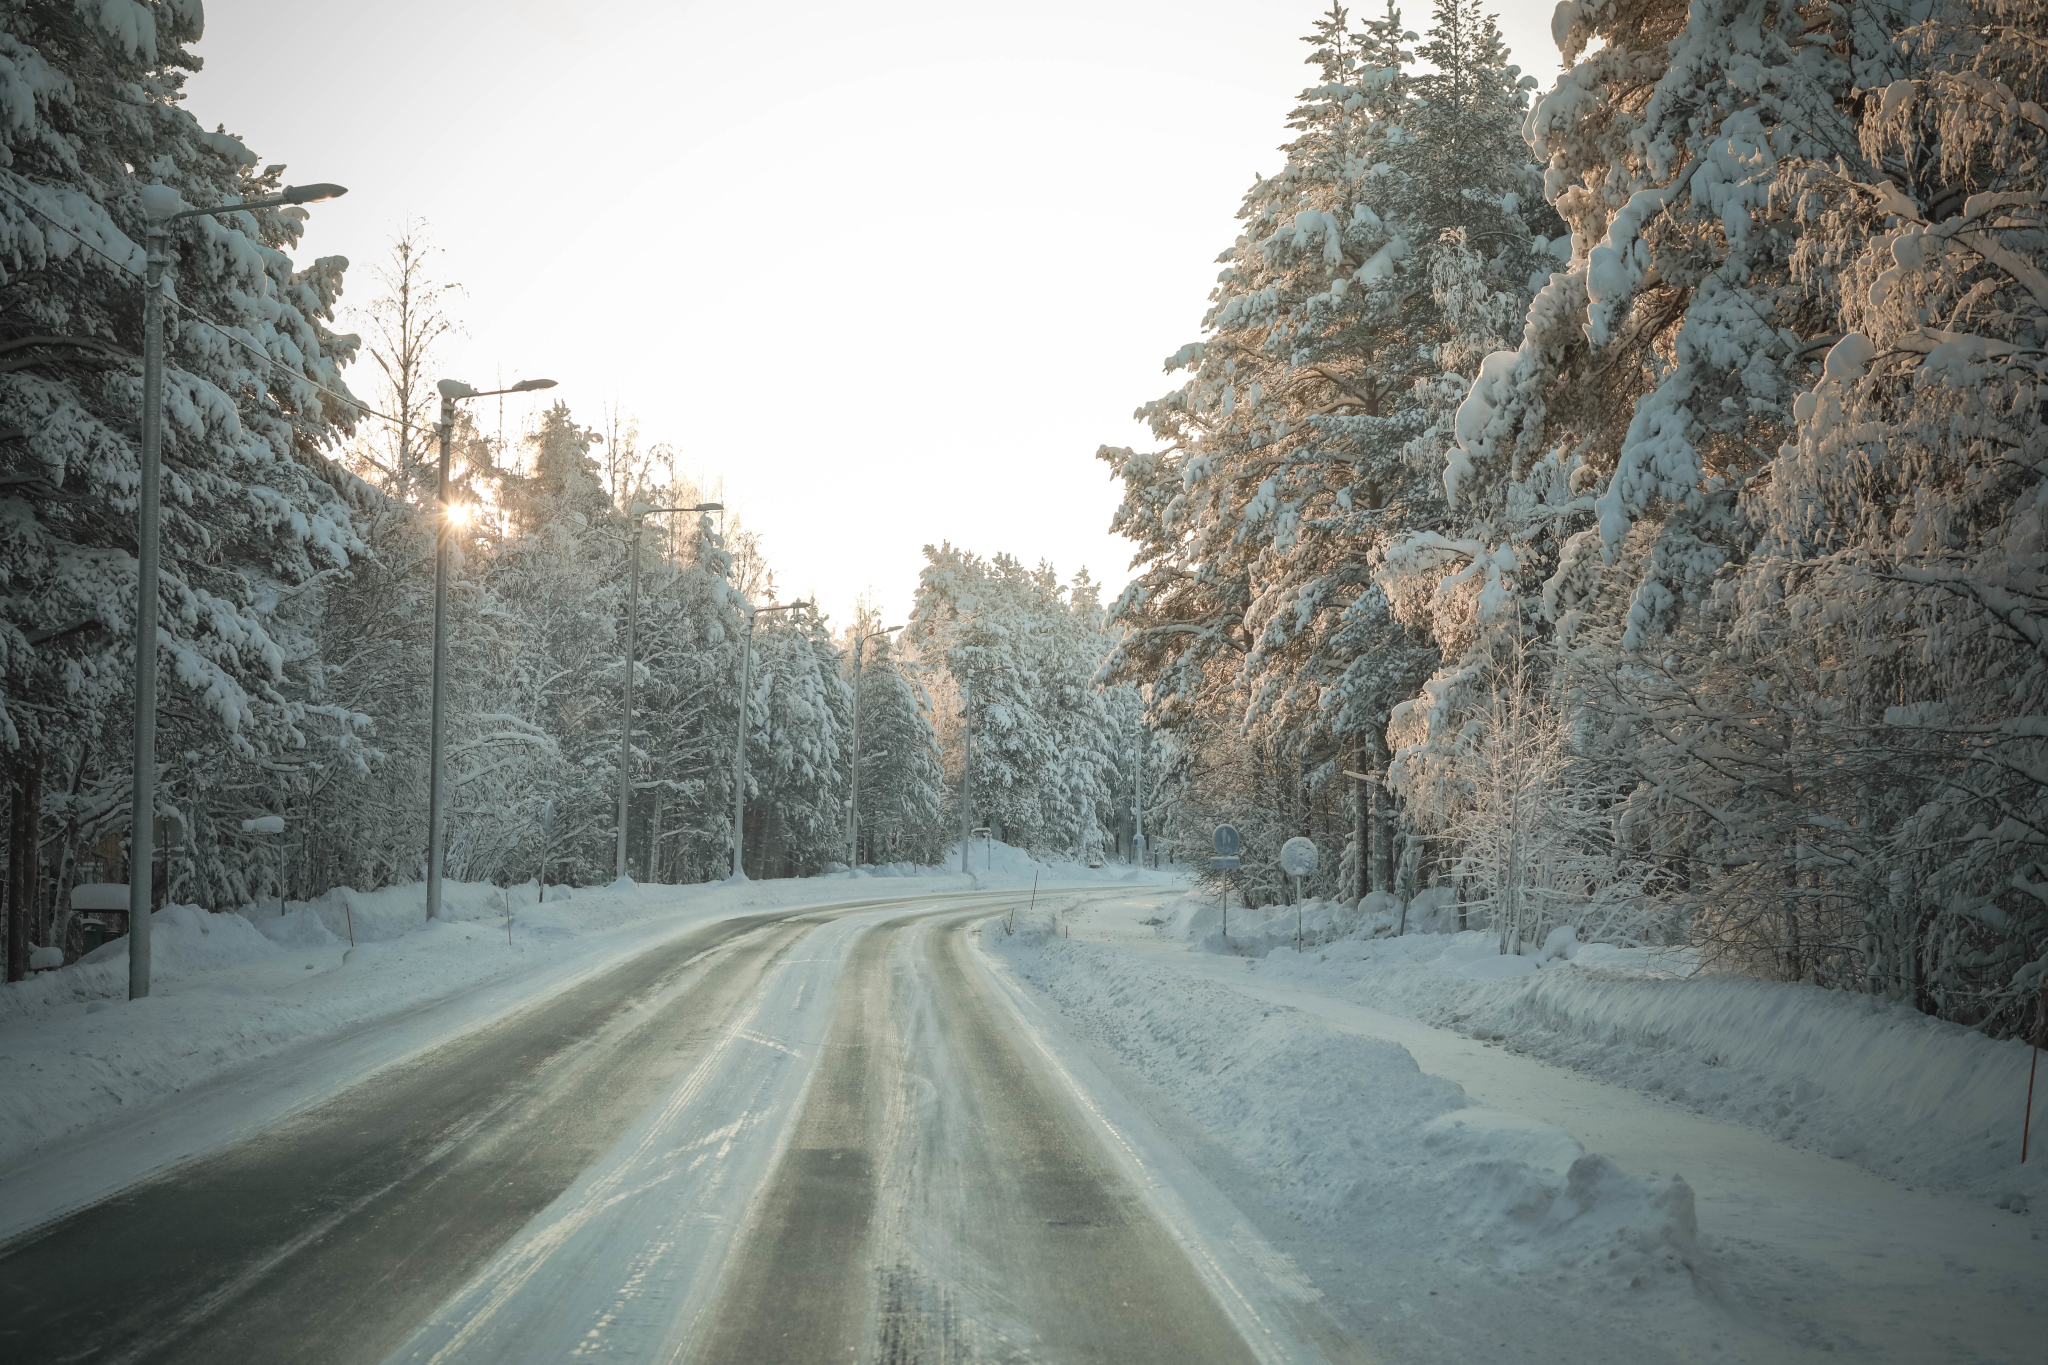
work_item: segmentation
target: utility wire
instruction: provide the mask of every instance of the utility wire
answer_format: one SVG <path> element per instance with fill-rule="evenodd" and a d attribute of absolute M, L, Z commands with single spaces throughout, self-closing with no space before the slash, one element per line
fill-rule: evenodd
<path fill-rule="evenodd" d="M 339 402 L 400 429 L 420 429 L 422 424 L 404 421 L 371 408 L 354 397 L 332 390 L 301 372 L 289 369 L 285 364 L 233 333 L 225 326 L 202 314 L 166 291 L 166 301 L 191 320 L 211 329 L 232 345 L 239 347 L 264 364 L 291 378 L 307 384 Z M 0 194 L 4 194 L 52 226 L 70 235 L 81 247 L 105 261 L 121 274 L 132 278 L 128 264 L 116 259 L 83 237 L 77 230 L 62 222 L 4 184 L 0 184 Z"/>

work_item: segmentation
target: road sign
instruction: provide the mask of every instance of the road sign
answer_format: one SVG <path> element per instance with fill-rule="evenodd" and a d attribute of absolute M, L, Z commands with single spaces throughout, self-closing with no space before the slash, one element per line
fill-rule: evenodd
<path fill-rule="evenodd" d="M 1216 827 L 1214 834 L 1214 847 L 1219 858 L 1228 859 L 1236 859 L 1239 853 L 1241 840 L 1238 832 L 1232 825 L 1224 824 Z"/>
<path fill-rule="evenodd" d="M 1238 857 L 1232 856 L 1230 857 L 1215 857 L 1211 859 L 1210 864 L 1212 870 L 1234 870 L 1240 868 L 1242 862 Z"/>
<path fill-rule="evenodd" d="M 1305 837 L 1290 838 L 1282 847 L 1280 857 L 1282 870 L 1290 876 L 1305 876 L 1314 873 L 1318 864 L 1318 850 L 1311 840 Z"/>

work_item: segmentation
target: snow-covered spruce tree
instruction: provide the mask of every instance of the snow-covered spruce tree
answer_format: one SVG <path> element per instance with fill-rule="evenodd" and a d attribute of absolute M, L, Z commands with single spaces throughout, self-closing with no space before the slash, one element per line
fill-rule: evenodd
<path fill-rule="evenodd" d="M 625 527 L 600 485 L 598 468 L 590 455 L 596 433 L 580 425 L 564 403 L 550 406 L 528 438 L 531 474 L 504 473 L 499 492 L 514 531 L 487 556 L 470 614 L 489 608 L 507 614 L 518 654 L 501 678 L 510 695 L 490 703 L 477 691 L 458 721 L 451 709 L 450 746 L 470 743 L 494 723 L 483 717 L 504 713 L 551 739 L 559 758 L 540 769 L 523 793 L 524 854 L 538 862 L 541 841 L 537 813 L 551 799 L 557 812 L 550 850 L 550 876 L 585 884 L 611 880 L 615 864 L 617 768 L 622 712 Z M 450 819 L 451 849 L 465 816 L 458 801 Z"/>
<path fill-rule="evenodd" d="M 853 675 L 851 651 L 846 651 L 849 684 L 860 708 L 860 863 L 933 862 L 940 858 L 947 840 L 942 820 L 946 790 L 929 694 L 902 665 L 890 636 L 876 636 L 863 647 L 858 675 Z M 855 631 L 863 635 L 880 625 L 880 617 L 869 614 L 856 622 Z"/>
<path fill-rule="evenodd" d="M 0 282 L 6 290 L 0 404 L 8 507 L 0 542 L 5 604 L 0 606 L 0 736 L 12 767 L 53 762 L 82 779 L 55 832 L 76 848 L 123 824 L 134 572 L 144 185 L 165 185 L 196 206 L 260 197 L 282 181 L 234 136 L 204 132 L 179 101 L 202 21 L 196 0 L 50 2 L 9 5 L 0 23 Z M 296 271 L 287 252 L 303 232 L 304 211 L 286 208 L 187 220 L 173 229 L 167 337 L 159 792 L 185 814 L 194 839 L 172 873 L 180 894 L 231 902 L 250 893 L 238 821 L 277 806 L 298 774 L 346 745 L 354 718 L 305 698 L 301 669 L 314 647 L 306 586 L 343 569 L 359 544 L 337 487 L 347 481 L 322 455 L 348 429 L 352 413 L 305 381 L 336 388 L 355 341 L 327 331 L 345 262 L 333 257 Z"/>
<path fill-rule="evenodd" d="M 2041 309 L 2038 5 L 1581 4 L 1559 8 L 1567 54 L 1603 39 L 1530 114 L 1531 139 L 1550 157 L 1547 189 L 1575 230 L 1572 268 L 1553 277 L 1531 308 L 1520 349 L 1489 358 L 1463 408 L 1446 482 L 1485 523 L 1549 523 L 1530 543 L 1556 555 L 1502 557 L 1502 602 L 1528 621 L 1535 579 L 1577 751 L 1622 832 L 1660 855 L 1699 938 L 1733 965 L 1873 990 L 1997 1030 L 2012 1027 L 2047 950 L 2032 875 L 2034 646 L 2027 629 Z M 1454 686 L 1443 685 L 1417 753 L 1463 734 Z"/>
<path fill-rule="evenodd" d="M 2043 166 L 2048 140 L 2041 42 L 2048 6 L 1991 1 L 1902 13 L 1881 54 L 1856 64 L 1856 145 L 1848 155 L 1783 164 L 1776 192 L 1806 226 L 1792 265 L 1807 311 L 1829 319 L 1819 381 L 1796 401 L 1794 437 L 1741 505 L 1759 532 L 1756 549 L 1729 586 L 1732 658 L 1776 686 L 1717 689 L 1723 713 L 1745 712 L 1751 732 L 1795 737 L 1779 804 L 1798 813 L 1797 827 L 1781 813 L 1763 844 L 1791 890 L 1771 900 L 1723 895 L 1713 922 L 1728 948 L 1999 1032 L 2014 1031 L 2048 974 L 2048 912 L 2037 829 L 2048 818 L 2042 642 L 2048 640 L 2041 518 L 2048 441 L 2040 399 L 2048 362 L 2048 238 L 2043 219 Z"/>
<path fill-rule="evenodd" d="M 1548 276 L 1529 308 L 1519 348 L 1486 355 L 1458 413 L 1444 478 L 1455 524 L 1441 543 L 1422 536 L 1390 554 L 1384 582 L 1397 601 L 1429 599 L 1447 664 L 1399 719 L 1404 748 L 1396 770 L 1418 798 L 1449 813 L 1485 773 L 1471 770 L 1473 718 L 1501 711 L 1489 691 L 1505 654 L 1525 651 L 1533 628 L 1538 656 L 1571 661 L 1594 692 L 1632 681 L 1625 657 L 1687 627 L 1681 608 L 1704 601 L 1715 575 L 1741 557 L 1749 532 L 1735 505 L 1741 489 L 1762 470 L 1797 389 L 1787 365 L 1807 348 L 1787 293 L 1796 234 L 1767 213 L 1775 167 L 1786 158 L 1817 156 L 1850 134 L 1839 109 L 1849 70 L 1821 24 L 1780 5 L 1598 3 L 1560 5 L 1555 30 L 1569 59 L 1597 36 L 1607 45 L 1570 69 L 1532 109 L 1525 124 L 1532 148 L 1548 159 L 1544 190 L 1572 229 L 1570 265 Z M 1627 723 L 1608 727 L 1614 747 L 1585 797 L 1608 805 L 1642 780 Z M 1615 830 L 1655 831 L 1664 853 L 1684 864 L 1693 854 L 1667 824 L 1620 819 Z M 1868 43 L 1867 24 L 1834 45 Z"/>
<path fill-rule="evenodd" d="M 1178 391 L 1142 410 L 1164 448 L 1157 452 L 1103 451 L 1127 484 L 1116 527 L 1139 541 L 1142 572 L 1115 610 L 1127 631 L 1110 676 L 1150 680 L 1155 719 L 1208 742 L 1216 725 L 1244 725 L 1249 736 L 1246 802 L 1279 800 L 1319 827 L 1338 814 L 1349 841 L 1347 893 L 1388 885 L 1396 860 L 1376 781 L 1364 796 L 1373 809 L 1334 812 L 1340 770 L 1385 773 L 1388 715 L 1433 669 L 1438 652 L 1407 627 L 1427 619 L 1416 609 L 1397 621 L 1374 572 L 1389 549 L 1440 533 L 1445 517 L 1440 454 L 1481 342 L 1518 318 L 1534 273 L 1548 263 L 1551 221 L 1517 133 L 1525 87 L 1490 20 L 1473 4 L 1442 0 L 1425 53 L 1438 69 L 1419 78 L 1396 11 L 1351 30 L 1344 11 L 1333 8 L 1310 38 L 1321 81 L 1304 93 L 1282 172 L 1254 184 L 1239 215 L 1247 222 L 1203 322 L 1210 336 L 1169 361 L 1194 373 Z M 1270 864 L 1278 844 L 1251 853 Z"/>
<path fill-rule="evenodd" d="M 804 875 L 822 870 L 826 863 L 843 859 L 844 814 L 852 696 L 828 633 L 814 611 L 772 616 L 755 627 L 753 693 L 749 708 L 748 801 L 748 872 L 753 877 Z"/>
<path fill-rule="evenodd" d="M 732 815 L 731 768 L 744 603 L 727 578 L 731 558 L 709 518 L 702 515 L 681 524 L 674 556 L 649 556 L 659 561 L 653 571 L 643 570 L 639 653 L 641 669 L 636 687 L 636 747 L 645 766 L 636 772 L 636 830 L 632 861 L 643 880 L 674 883 L 721 879 L 729 874 Z M 695 487 L 675 487 L 663 493 L 659 505 L 689 505 L 703 500 Z"/>
<path fill-rule="evenodd" d="M 929 548 L 907 634 L 921 657 L 944 669 L 943 684 L 932 687 L 943 722 L 937 727 L 954 777 L 946 814 L 957 829 L 959 757 L 962 751 L 962 684 L 971 692 L 974 818 L 1011 844 L 1071 857 L 1114 844 L 1111 785 L 1118 764 L 1104 704 L 1094 682 L 1104 645 L 1097 604 L 1086 578 L 1064 587 L 1048 564 L 1030 570 L 1006 554 L 987 561 L 948 545 Z"/>

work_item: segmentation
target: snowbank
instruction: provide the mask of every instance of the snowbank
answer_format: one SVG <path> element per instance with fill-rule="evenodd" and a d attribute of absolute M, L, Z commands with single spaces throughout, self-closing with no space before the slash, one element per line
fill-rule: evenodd
<path fill-rule="evenodd" d="M 1228 944 L 1220 935 L 1213 897 L 1182 897 L 1157 932 L 1203 951 L 1261 956 L 1259 976 L 1452 1028 L 1709 1113 L 1761 1127 L 1782 1139 L 1856 1162 L 1877 1173 L 2003 1201 L 2017 1192 L 2038 1206 L 2048 1195 L 2048 1163 L 2017 1163 L 2031 1052 L 2016 1041 L 1999 1041 L 1879 999 L 1812 986 L 1701 973 L 1691 952 L 1576 944 L 1561 934 L 1534 956 L 1500 955 L 1492 933 L 1426 933 L 1374 938 L 1370 925 L 1292 952 L 1292 912 L 1273 914 L 1232 910 Z"/>
<path fill-rule="evenodd" d="M 1085 1035 L 1135 1068 L 1251 1169 L 1266 1173 L 1280 1205 L 1361 1245 L 1397 1242 L 1441 1261 L 1631 1282 L 1680 1284 L 1696 1253 L 1692 1193 L 1680 1179 L 1654 1184 L 1633 1178 L 1556 1127 L 1471 1105 L 1457 1083 L 1424 1074 L 1400 1045 L 1338 1030 L 1308 1013 L 1255 1001 L 1217 984 L 1177 974 L 1109 945 L 1061 936 L 1020 916 L 1016 934 L 983 933 L 982 941 L 1021 977 L 1049 996 Z"/>
<path fill-rule="evenodd" d="M 127 1001 L 127 939 L 115 939 L 67 967 L 0 989 L 0 1161 L 103 1118 L 176 1092 L 246 1061 L 508 973 L 547 965 L 551 949 L 579 938 L 674 913 L 679 907 L 649 893 L 534 905 L 513 889 L 512 933 L 507 935 L 504 891 L 489 885 L 447 884 L 442 922 L 427 924 L 421 885 L 368 894 L 340 890 L 316 901 L 215 914 L 193 905 L 170 905 L 151 918 L 152 995 Z"/>
<path fill-rule="evenodd" d="M 1358 906 L 1312 898 L 1296 906 L 1225 907 L 1216 893 L 1191 893 L 1176 900 L 1170 907 L 1167 926 L 1160 931 L 1164 936 L 1191 939 L 1205 951 L 1260 958 L 1278 949 L 1315 948 L 1345 938 L 1372 938 L 1391 934 L 1405 927 L 1409 933 L 1424 933 L 1456 925 L 1456 905 L 1449 893 L 1433 889 L 1420 893 L 1404 911 L 1399 899 L 1383 892 L 1364 897 Z"/>
<path fill-rule="evenodd" d="M 1186 880 L 1187 870 L 1179 867 L 1152 869 L 1119 862 L 1107 862 L 1097 867 L 1057 857 L 1040 858 L 1023 849 L 998 841 L 970 840 L 967 872 L 976 885 L 991 887 L 1010 885 L 1029 886 L 1036 877 L 1043 885 L 1079 883 L 1169 885 Z M 957 842 L 935 867 L 909 863 L 863 865 L 850 876 L 884 878 L 907 877 L 959 876 L 960 850 Z"/>

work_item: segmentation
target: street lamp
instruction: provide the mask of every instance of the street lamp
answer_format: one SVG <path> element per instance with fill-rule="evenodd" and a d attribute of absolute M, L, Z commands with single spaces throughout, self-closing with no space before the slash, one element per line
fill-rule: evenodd
<path fill-rule="evenodd" d="M 436 431 L 439 442 L 436 542 L 429 791 L 429 834 L 426 915 L 429 921 L 439 918 L 442 896 L 442 861 L 445 827 L 443 804 L 443 767 L 445 740 L 445 674 L 447 631 L 446 607 L 449 543 L 457 518 L 449 502 L 450 448 L 457 400 L 547 389 L 557 385 L 552 379 L 529 379 L 500 390 L 478 391 L 459 380 L 442 379 L 437 386 L 441 399 Z"/>
<path fill-rule="evenodd" d="M 629 600 L 626 618 L 625 651 L 624 714 L 619 764 L 619 809 L 617 843 L 617 878 L 627 877 L 627 842 L 630 793 L 630 749 L 633 718 L 634 648 L 639 568 L 638 544 L 645 515 L 665 513 L 700 513 L 724 510 L 721 503 L 704 503 L 687 507 L 655 507 L 636 501 L 629 510 Z"/>
<path fill-rule="evenodd" d="M 129 885 L 129 999 L 148 996 L 150 985 L 150 912 L 153 847 L 158 599 L 160 588 L 159 549 L 161 441 L 163 412 L 163 279 L 170 259 L 168 243 L 170 224 L 189 218 L 329 200 L 348 192 L 336 184 L 292 186 L 267 199 L 195 209 L 181 209 L 182 200 L 173 188 L 157 185 L 140 187 L 146 222 L 146 260 L 143 305 L 143 398 L 138 519 L 138 575 L 135 648 L 133 780 Z"/>
<path fill-rule="evenodd" d="M 858 820 L 860 741 L 860 703 L 862 672 L 862 650 L 867 639 L 884 637 L 905 627 L 900 625 L 881 629 L 856 637 L 853 654 L 854 686 L 852 737 L 852 754 L 847 831 L 849 872 L 857 869 L 858 846 L 857 842 Z"/>
<path fill-rule="evenodd" d="M 813 603 L 800 601 L 789 604 L 748 609 L 746 633 L 742 641 L 742 659 L 734 772 L 735 794 L 735 812 L 732 881 L 744 881 L 743 854 L 745 755 L 746 727 L 750 684 L 751 640 L 757 615 L 810 608 Z"/>

